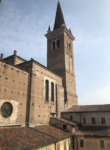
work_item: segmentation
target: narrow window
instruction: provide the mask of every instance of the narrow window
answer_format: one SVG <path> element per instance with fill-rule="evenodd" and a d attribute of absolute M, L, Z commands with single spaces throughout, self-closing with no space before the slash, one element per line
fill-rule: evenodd
<path fill-rule="evenodd" d="M 101 123 L 104 124 L 105 124 L 105 117 L 101 117 Z"/>
<path fill-rule="evenodd" d="M 60 150 L 60 143 L 58 143 L 57 146 L 57 150 Z"/>
<path fill-rule="evenodd" d="M 100 149 L 104 149 L 104 140 L 100 140 Z"/>
<path fill-rule="evenodd" d="M 73 119 L 71 115 L 70 118 L 71 121 Z"/>
<path fill-rule="evenodd" d="M 69 42 L 69 50 L 71 50 L 71 44 Z"/>
<path fill-rule="evenodd" d="M 91 117 L 92 124 L 96 124 L 95 117 Z"/>
<path fill-rule="evenodd" d="M 58 38 L 57 43 L 57 48 L 61 47 L 60 46 L 60 40 Z"/>
<path fill-rule="evenodd" d="M 54 83 L 52 81 L 51 86 L 51 101 L 54 102 Z"/>
<path fill-rule="evenodd" d="M 64 150 L 66 150 L 66 141 L 64 141 Z"/>
<path fill-rule="evenodd" d="M 86 124 L 86 118 L 84 116 L 83 121 L 83 123 Z"/>
<path fill-rule="evenodd" d="M 63 128 L 64 130 L 67 129 L 67 125 L 65 124 L 63 124 Z"/>
<path fill-rule="evenodd" d="M 49 99 L 49 81 L 47 79 L 45 82 L 45 100 L 48 101 Z"/>
<path fill-rule="evenodd" d="M 84 140 L 82 139 L 80 139 L 80 148 L 84 148 Z"/>
<path fill-rule="evenodd" d="M 54 42 L 53 40 L 52 45 L 53 51 L 55 48 L 55 40 Z"/>

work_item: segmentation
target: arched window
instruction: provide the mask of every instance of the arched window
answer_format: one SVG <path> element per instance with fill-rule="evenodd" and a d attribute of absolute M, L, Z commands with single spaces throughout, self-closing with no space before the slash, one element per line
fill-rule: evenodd
<path fill-rule="evenodd" d="M 49 101 L 49 81 L 47 79 L 45 82 L 45 100 L 48 101 Z"/>
<path fill-rule="evenodd" d="M 53 41 L 52 44 L 52 48 L 54 51 L 55 47 L 55 41 Z"/>
<path fill-rule="evenodd" d="M 57 48 L 61 47 L 60 46 L 60 40 L 58 38 L 57 43 Z"/>
<path fill-rule="evenodd" d="M 52 81 L 51 86 L 51 101 L 54 102 L 54 83 Z"/>
<path fill-rule="evenodd" d="M 71 44 L 69 42 L 69 50 L 71 50 Z"/>

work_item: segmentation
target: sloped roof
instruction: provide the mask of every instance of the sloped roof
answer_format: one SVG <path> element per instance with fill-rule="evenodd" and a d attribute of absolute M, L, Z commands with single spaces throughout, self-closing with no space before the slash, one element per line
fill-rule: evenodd
<path fill-rule="evenodd" d="M 49 145 L 47 144 L 52 143 L 54 142 L 59 140 L 57 139 L 61 139 L 72 136 L 72 133 L 65 131 L 62 130 L 57 128 L 50 125 L 46 125 L 42 126 L 37 126 L 33 128 L 27 127 L 19 127 L 5 128 L 1 128 L 0 131 L 0 148 L 2 148 L 2 150 L 21 150 L 30 149 L 38 147 L 45 145 Z"/>
<path fill-rule="evenodd" d="M 71 125 L 74 126 L 79 125 L 77 123 L 70 121 L 67 120 L 59 117 L 50 117 L 52 118 L 60 121 Z"/>
<path fill-rule="evenodd" d="M 68 137 L 73 135 L 73 134 L 67 131 L 65 131 L 56 127 L 55 127 L 51 125 L 44 125 L 40 126 L 37 126 L 33 128 L 35 129 L 42 132 L 54 137 L 58 139 L 68 138 Z"/>
<path fill-rule="evenodd" d="M 31 128 L 25 127 L 15 127 L 11 128 L 6 128 L 0 129 L 0 148 L 2 148 L 2 150 L 6 150 L 7 147 L 7 150 L 24 150 L 28 148 L 30 148 L 51 142 L 56 140 L 57 139 L 44 133 L 42 133 L 38 131 Z"/>
<path fill-rule="evenodd" d="M 57 7 L 56 15 L 55 19 L 54 28 L 53 30 L 57 29 L 57 28 L 61 27 L 62 24 L 66 24 L 65 23 L 63 15 L 60 4 L 60 2 L 58 2 Z"/>
<path fill-rule="evenodd" d="M 99 137 L 110 137 L 110 125 L 109 127 L 107 126 L 81 126 L 83 127 L 76 128 L 76 130 L 74 134 L 77 136 L 93 136 L 96 137 L 94 136 Z"/>
<path fill-rule="evenodd" d="M 68 112 L 99 112 L 104 111 L 102 112 L 106 111 L 110 111 L 110 104 L 105 104 L 107 105 L 88 105 L 76 106 L 72 106 L 69 108 L 63 111 L 63 113 Z"/>

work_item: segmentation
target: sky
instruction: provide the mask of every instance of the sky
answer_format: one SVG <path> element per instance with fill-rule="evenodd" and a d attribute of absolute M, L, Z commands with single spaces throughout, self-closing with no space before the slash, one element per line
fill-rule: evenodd
<path fill-rule="evenodd" d="M 64 0 L 60 0 L 60 2 L 64 17 L 67 29 L 71 28 L 72 33 L 75 37 L 75 41 L 73 42 L 74 50 L 75 73 L 76 79 L 76 88 L 78 97 L 78 101 L 79 105 L 109 104 L 110 104 L 110 0 Z M 47 40 L 45 36 L 44 36 L 47 32 L 49 24 L 52 31 L 53 29 L 54 23 L 57 5 L 57 0 L 2 0 L 0 7 L 0 53 L 4 53 L 4 57 L 8 57 L 9 55 L 13 55 L 13 51 L 17 49 L 17 55 L 27 60 L 33 58 L 40 63 L 47 66 Z"/>

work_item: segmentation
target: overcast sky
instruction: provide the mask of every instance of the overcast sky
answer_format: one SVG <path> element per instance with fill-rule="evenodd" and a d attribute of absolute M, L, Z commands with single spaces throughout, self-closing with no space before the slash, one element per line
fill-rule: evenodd
<path fill-rule="evenodd" d="M 75 38 L 76 38 L 73 44 L 74 46 L 74 57 L 75 65 L 76 85 L 79 105 L 100 104 L 110 104 L 110 0 L 60 0 L 61 5 L 65 20 L 67 28 L 71 28 L 71 30 Z M 47 49 L 47 42 L 44 34 L 46 34 L 49 24 L 51 27 L 51 31 L 53 28 L 54 22 L 57 5 L 57 0 L 2 0 L 0 7 L 0 53 L 4 53 L 4 57 L 6 57 L 13 54 L 13 51 L 17 49 L 18 55 L 27 60 L 30 60 L 32 56 L 36 61 L 37 61 L 46 66 L 47 59 L 46 55 Z"/>

